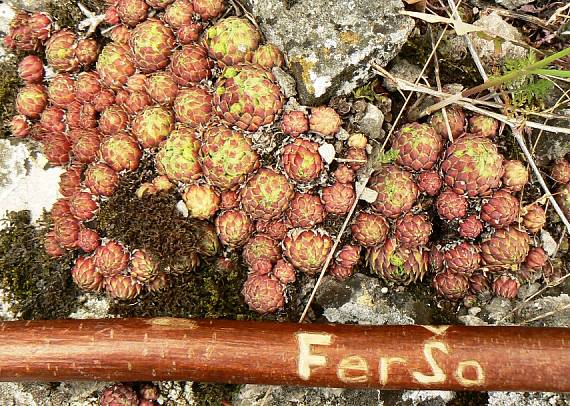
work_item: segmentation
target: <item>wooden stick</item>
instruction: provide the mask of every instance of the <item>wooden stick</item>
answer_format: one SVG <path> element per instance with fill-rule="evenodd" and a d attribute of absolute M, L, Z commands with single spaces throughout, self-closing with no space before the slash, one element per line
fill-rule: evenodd
<path fill-rule="evenodd" d="M 166 318 L 151 319 L 60 320 L 48 321 L 9 321 L 0 323 L 0 381 L 44 381 L 89 380 L 120 381 L 183 380 L 215 382 L 396 389 L 494 390 L 535 391 L 570 391 L 570 329 L 556 328 L 434 326 L 372 326 L 195 320 Z"/>

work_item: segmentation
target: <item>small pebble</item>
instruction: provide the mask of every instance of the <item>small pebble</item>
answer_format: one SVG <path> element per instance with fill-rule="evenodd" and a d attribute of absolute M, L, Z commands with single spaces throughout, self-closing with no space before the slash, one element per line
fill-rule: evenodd
<path fill-rule="evenodd" d="M 550 257 L 553 257 L 556 253 L 558 246 L 557 242 L 554 239 L 549 232 L 543 229 L 541 232 L 542 247 Z"/>
<path fill-rule="evenodd" d="M 469 314 L 473 316 L 475 316 L 480 313 L 482 309 L 479 307 L 478 307 L 474 306 L 476 307 L 471 307 L 468 311 Z"/>
<path fill-rule="evenodd" d="M 177 210 L 185 217 L 188 217 L 189 213 L 186 205 L 183 200 L 180 200 L 176 205 Z"/>
<path fill-rule="evenodd" d="M 333 145 L 328 143 L 324 143 L 326 144 L 321 145 L 318 150 L 320 155 L 327 164 L 333 163 L 336 153 L 335 149 Z"/>

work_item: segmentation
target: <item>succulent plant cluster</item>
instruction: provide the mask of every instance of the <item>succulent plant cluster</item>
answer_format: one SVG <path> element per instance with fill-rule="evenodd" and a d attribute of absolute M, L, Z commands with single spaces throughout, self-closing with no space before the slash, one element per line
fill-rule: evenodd
<path fill-rule="evenodd" d="M 546 220 L 544 209 L 536 202 L 522 206 L 519 195 L 529 180 L 528 170 L 521 161 L 504 159 L 493 140 L 498 130 L 498 124 L 491 118 L 475 115 L 468 117 L 460 108 L 454 107 L 448 113 L 452 140 L 448 141 L 447 128 L 440 113 L 431 116 L 427 123 L 413 123 L 404 125 L 393 136 L 391 148 L 398 154 L 394 163 L 384 165 L 372 174 L 368 185 L 379 194 L 370 211 L 357 214 L 352 226 L 353 237 L 367 248 L 367 261 L 371 271 L 391 283 L 406 284 L 422 279 L 429 271 L 433 273 L 433 286 L 438 294 L 450 300 L 458 300 L 481 292 L 483 286 L 491 288 L 495 294 L 509 298 L 515 297 L 521 281 L 527 280 L 531 273 L 547 272 L 548 258 L 541 247 L 531 247 L 534 234 L 541 230 Z M 438 225 L 439 233 L 433 234 L 434 222 Z M 436 217 L 428 217 L 429 211 L 436 212 Z"/>
<path fill-rule="evenodd" d="M 21 51 L 43 51 L 49 66 L 57 75 L 48 79 L 42 59 L 34 55 L 24 57 L 17 70 L 25 83 L 16 98 L 17 116 L 10 121 L 14 137 L 29 137 L 43 144 L 44 153 L 52 165 L 66 167 L 60 182 L 61 196 L 51 213 L 53 228 L 46 234 L 45 249 L 53 257 L 59 257 L 68 249 L 78 253 L 71 276 L 82 289 L 90 291 L 106 290 L 111 297 L 126 300 L 134 299 L 143 289 L 156 290 L 167 286 L 165 268 L 150 253 L 107 238 L 91 226 L 101 203 L 114 194 L 123 173 L 137 169 L 143 154 L 154 157 L 157 175 L 153 181 L 141 185 L 135 194 L 140 197 L 177 188 L 192 218 L 213 221 L 218 211 L 237 208 L 242 198 L 236 191 L 260 166 L 260 157 L 252 147 L 252 140 L 242 131 L 231 129 L 233 123 L 248 131 L 272 123 L 281 112 L 284 99 L 271 71 L 272 66 L 282 66 L 285 58 L 271 43 L 260 47 L 261 35 L 247 19 L 235 17 L 217 19 L 225 9 L 224 2 L 215 0 L 110 0 L 104 19 L 111 26 L 109 43 L 101 48 L 96 40 L 83 38 L 69 29 L 57 30 L 48 15 L 37 13 L 18 12 L 4 41 L 10 48 Z M 292 194 L 292 187 L 275 209 L 270 206 L 276 202 L 269 199 L 265 217 L 284 211 Z M 250 199 L 252 211 L 258 190 L 252 186 Z M 190 270 L 198 265 L 198 256 L 188 259 Z M 228 231 L 220 220 L 218 230 Z M 285 281 L 292 277 L 281 270 Z"/>
<path fill-rule="evenodd" d="M 159 262 L 151 253 L 107 238 L 91 226 L 101 204 L 114 193 L 123 174 L 138 168 L 143 155 L 155 161 L 156 177 L 135 190 L 140 199 L 163 192 L 180 194 L 180 205 L 191 219 L 208 222 L 215 232 L 210 245 L 239 252 L 250 273 L 242 292 L 251 309 L 264 314 L 281 310 L 299 273 L 316 275 L 328 263 L 327 271 L 336 279 L 345 280 L 356 271 L 363 252 L 371 272 L 389 282 L 406 285 L 422 279 L 432 270 L 435 291 L 454 301 L 492 284 L 497 295 L 512 296 L 517 276 L 531 269 L 538 273 L 548 260 L 532 247 L 530 234 L 538 232 L 545 223 L 544 210 L 536 203 L 521 208 L 518 195 L 530 178 L 525 166 L 517 160 L 504 160 L 493 140 L 499 126 L 494 120 L 452 108 L 447 113 L 453 141 L 448 143 L 447 125 L 439 112 L 426 123 L 404 124 L 392 138 L 395 160 L 374 169 L 367 186 L 378 197 L 370 204 L 357 201 L 356 175 L 367 170 L 369 143 L 363 134 L 342 130 L 343 118 L 330 106 L 284 108 L 286 100 L 271 69 L 284 67 L 284 57 L 275 45 L 261 43 L 261 35 L 248 19 L 232 16 L 223 18 L 223 0 L 107 0 L 106 22 L 111 26 L 110 41 L 103 47 L 68 30 L 56 30 L 44 14 L 19 14 L 6 41 L 11 47 L 22 50 L 45 50 L 48 65 L 57 73 L 47 80 L 41 58 L 29 55 L 20 62 L 19 73 L 25 84 L 16 98 L 17 115 L 11 121 L 13 136 L 39 141 L 50 164 L 66 167 L 60 182 L 61 197 L 51 211 L 53 227 L 46 235 L 45 249 L 54 258 L 74 249 L 77 254 L 71 276 L 86 291 L 105 291 L 114 298 L 131 301 L 145 290 L 161 290 L 178 271 Z M 266 130 L 284 135 L 275 155 L 270 157 L 256 140 Z M 334 253 L 333 249 L 339 221 L 355 209 L 347 235 Z M 552 172 L 569 189 L 558 197 L 570 196 L 570 163 Z M 455 231 L 441 240 L 433 233 L 436 221 Z M 335 142 L 343 162 L 333 162 L 324 151 Z M 188 270 L 198 267 L 198 255 L 187 258 Z"/>

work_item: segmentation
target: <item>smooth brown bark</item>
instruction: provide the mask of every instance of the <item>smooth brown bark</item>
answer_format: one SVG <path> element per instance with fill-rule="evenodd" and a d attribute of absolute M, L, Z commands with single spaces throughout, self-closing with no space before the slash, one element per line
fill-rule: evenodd
<path fill-rule="evenodd" d="M 0 381 L 17 381 L 110 380 L 115 381 L 180 380 L 213 382 L 404 389 L 570 391 L 570 329 L 502 327 L 424 326 L 369 326 L 222 321 L 159 318 L 155 319 L 135 319 L 16 321 L 0 323 Z"/>

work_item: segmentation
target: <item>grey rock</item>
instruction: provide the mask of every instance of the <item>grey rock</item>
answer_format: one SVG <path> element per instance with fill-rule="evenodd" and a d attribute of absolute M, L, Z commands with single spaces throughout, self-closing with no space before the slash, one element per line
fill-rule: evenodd
<path fill-rule="evenodd" d="M 284 111 L 286 112 L 299 110 L 305 112 L 305 114 L 308 114 L 308 110 L 305 106 L 301 106 L 300 104 L 295 97 L 292 97 L 287 100 L 287 102 L 284 107 Z"/>
<path fill-rule="evenodd" d="M 167 381 L 165 382 L 157 382 L 160 395 L 158 399 L 158 404 L 169 406 L 189 406 L 195 404 L 192 389 L 192 382 L 177 382 Z"/>
<path fill-rule="evenodd" d="M 318 151 L 323 160 L 324 160 L 326 164 L 331 164 L 334 160 L 336 153 L 335 146 L 329 143 L 325 143 L 321 145 L 320 145 L 318 149 Z"/>
<path fill-rule="evenodd" d="M 378 197 L 378 192 L 365 186 L 365 184 L 364 183 L 359 181 L 355 183 L 355 187 L 356 193 L 359 197 L 359 199 L 371 204 L 375 202 L 377 202 L 376 201 Z"/>
<path fill-rule="evenodd" d="M 44 11 L 48 3 L 48 0 L 6 0 L 3 2 L 16 9 L 23 9 L 29 11 Z"/>
<path fill-rule="evenodd" d="M 388 286 L 378 278 L 365 275 L 361 273 L 357 273 L 343 282 L 338 282 L 331 278 L 324 278 L 315 302 L 323 309 L 323 316 L 328 322 L 338 323 L 383 325 L 387 324 L 396 325 L 419 324 L 434 324 L 440 315 L 438 309 L 431 303 L 427 302 L 408 290 L 397 287 Z"/>
<path fill-rule="evenodd" d="M 96 406 L 99 404 L 98 399 L 98 394 L 103 388 L 109 384 L 104 382 L 70 382 L 62 383 L 56 386 L 45 383 L 24 383 L 6 382 L 0 384 L 0 404 L 8 406 Z"/>
<path fill-rule="evenodd" d="M 44 209 L 48 210 L 58 198 L 58 190 L 59 176 L 64 170 L 60 167 L 45 168 L 48 162 L 44 155 L 35 153 L 32 149 L 33 145 L 24 141 L 0 140 L 0 218 L 4 217 L 7 211 L 30 210 L 33 222 L 37 220 L 41 215 Z"/>
<path fill-rule="evenodd" d="M 377 139 L 381 138 L 385 135 L 382 127 L 384 120 L 384 115 L 381 110 L 372 103 L 368 103 L 364 116 L 359 120 L 356 123 L 361 131 L 373 139 Z"/>
<path fill-rule="evenodd" d="M 489 392 L 488 406 L 528 406 L 561 405 L 568 405 L 570 402 L 570 395 L 563 393 L 537 392 L 523 393 L 525 392 Z"/>
<path fill-rule="evenodd" d="M 324 308 L 335 307 L 339 307 L 346 303 L 350 300 L 352 293 L 351 289 L 343 282 L 338 281 L 330 276 L 325 276 L 315 296 L 315 302 Z"/>
<path fill-rule="evenodd" d="M 32 384 L 25 385 L 21 383 L 11 382 L 2 382 L 0 385 L 0 403 L 3 405 L 23 405 L 34 406 L 39 405 L 36 398 L 44 399 L 48 397 L 50 392 L 46 384 L 40 384 L 36 385 Z"/>
<path fill-rule="evenodd" d="M 570 327 L 570 297 L 566 294 L 562 294 L 559 296 L 547 296 L 524 304 L 524 305 L 517 313 L 517 321 L 521 322 L 548 314 L 551 314 L 541 318 L 534 322 L 532 322 L 528 325 L 551 327 Z"/>
<path fill-rule="evenodd" d="M 185 218 L 189 216 L 189 212 L 187 207 L 184 201 L 182 200 L 181 200 L 177 202 L 176 207 L 177 211 Z"/>
<path fill-rule="evenodd" d="M 442 406 L 446 404 L 454 398 L 455 396 L 454 392 L 448 391 L 432 390 L 434 391 L 404 391 L 401 396 L 403 402 L 411 402 L 412 405 L 422 404 L 434 406 Z"/>
<path fill-rule="evenodd" d="M 341 141 L 345 141 L 349 139 L 350 135 L 350 134 L 348 131 L 341 127 L 335 137 L 337 140 Z"/>
<path fill-rule="evenodd" d="M 10 23 L 15 15 L 15 9 L 8 4 L 0 4 L 0 32 L 7 34 L 9 30 Z M 0 55 L 4 55 L 6 52 L 3 46 L 0 45 Z"/>
<path fill-rule="evenodd" d="M 531 296 L 538 291 L 541 287 L 542 286 L 538 283 L 528 283 L 521 285 L 517 297 L 523 300 Z"/>
<path fill-rule="evenodd" d="M 278 0 L 246 0 L 245 5 L 253 13 L 268 42 L 274 43 L 282 49 L 288 58 L 290 68 L 296 80 L 301 104 L 314 105 L 319 104 L 332 96 L 348 93 L 372 77 L 374 73 L 368 64 L 375 59 L 382 66 L 386 65 L 398 52 L 414 26 L 413 20 L 398 14 L 403 7 L 401 0 L 388 0 L 381 2 L 374 2 L 366 0 L 337 1 L 331 0 L 299 1 L 288 5 L 286 1 Z"/>
<path fill-rule="evenodd" d="M 492 323 L 493 324 L 499 321 L 505 322 L 509 322 L 513 319 L 513 314 L 512 310 L 513 306 L 512 302 L 510 300 L 498 297 L 494 297 L 484 308 L 484 309 Z"/>
<path fill-rule="evenodd" d="M 448 32 L 444 34 L 443 40 L 438 48 L 440 55 L 444 58 L 451 61 L 458 62 L 463 60 L 467 57 L 470 57 L 464 38 L 456 35 L 455 32 Z"/>
<path fill-rule="evenodd" d="M 496 0 L 496 3 L 508 9 L 513 10 L 527 4 L 533 3 L 536 0 Z"/>
<path fill-rule="evenodd" d="M 488 323 L 478 317 L 471 315 L 462 315 L 464 316 L 459 316 L 458 318 L 461 322 L 467 326 L 486 326 L 489 324 Z"/>
<path fill-rule="evenodd" d="M 274 67 L 272 70 L 277 82 L 281 88 L 282 91 L 286 98 L 290 98 L 297 95 L 296 84 L 295 79 L 280 67 Z"/>
<path fill-rule="evenodd" d="M 478 315 L 482 310 L 480 307 L 476 307 L 476 306 L 468 309 L 468 314 L 474 316 Z"/>
<path fill-rule="evenodd" d="M 541 165 L 548 165 L 550 160 L 554 160 L 559 158 L 570 152 L 570 134 L 558 132 L 559 133 L 553 133 L 543 134 L 538 141 L 538 142 L 535 152 L 537 163 Z M 562 119 L 549 121 L 549 124 L 553 126 L 565 128 L 570 127 L 570 109 L 562 109 L 557 112 L 559 115 L 569 117 L 566 120 Z"/>
<path fill-rule="evenodd" d="M 295 405 L 312 406 L 345 406 L 360 405 L 379 406 L 383 404 L 380 398 L 380 391 L 374 390 L 354 390 L 330 388 L 309 388 L 255 385 L 244 385 L 233 401 L 233 405 L 238 406 L 291 406 Z M 264 400 L 265 395 L 269 391 L 268 398 Z"/>
<path fill-rule="evenodd" d="M 330 322 L 339 323 L 350 323 L 379 325 L 388 324 L 414 324 L 411 310 L 390 304 L 387 297 L 382 292 L 382 286 L 379 279 L 370 277 L 357 273 L 343 283 L 350 289 L 350 297 L 343 296 L 341 300 L 329 299 L 327 295 L 320 296 L 320 303 L 324 308 L 323 316 Z M 340 305 L 336 307 L 333 304 Z"/>
<path fill-rule="evenodd" d="M 26 159 L 29 155 L 29 151 L 23 143 L 14 144 L 8 140 L 0 140 L 0 188 L 5 188 L 12 183 L 13 179 L 17 179 L 27 175 Z"/>
<path fill-rule="evenodd" d="M 527 55 L 527 49 L 507 41 L 503 41 L 498 53 L 495 46 L 495 41 L 487 36 L 482 36 L 476 32 L 468 34 L 471 41 L 479 57 L 487 72 L 492 72 L 492 68 L 506 59 L 525 58 Z M 489 35 L 520 42 L 525 42 L 522 34 L 513 26 L 505 21 L 500 15 L 495 12 L 482 15 L 473 25 L 483 28 Z M 464 38 L 456 35 L 453 33 L 447 37 L 440 48 L 440 52 L 444 58 L 457 62 L 461 61 L 466 57 L 471 58 Z"/>
<path fill-rule="evenodd" d="M 91 293 L 86 293 L 79 298 L 81 305 L 74 312 L 69 315 L 69 318 L 76 319 L 101 319 L 109 317 L 109 313 L 110 301 L 108 297 L 100 297 Z"/>
<path fill-rule="evenodd" d="M 416 64 L 414 64 L 403 58 L 398 57 L 394 59 L 394 60 L 390 69 L 389 70 L 390 74 L 397 78 L 405 80 L 413 83 L 416 81 L 422 70 L 422 67 Z M 388 91 L 393 92 L 397 90 L 397 87 L 395 82 L 388 78 L 384 78 L 384 86 Z"/>
<path fill-rule="evenodd" d="M 455 397 L 454 392 L 442 391 L 394 391 L 360 390 L 333 388 L 308 388 L 254 385 L 245 385 L 234 399 L 234 406 L 330 406 L 373 406 L 390 405 L 407 406 L 412 405 L 443 406 Z"/>
<path fill-rule="evenodd" d="M 546 252 L 549 256 L 554 257 L 558 249 L 558 244 L 557 242 L 548 231 L 543 229 L 541 232 L 540 238 L 541 238 L 542 247 Z"/>
<path fill-rule="evenodd" d="M 497 62 L 502 61 L 507 58 L 512 59 L 525 58 L 529 52 L 524 48 L 507 41 L 502 43 L 499 52 L 496 51 L 495 41 L 492 39 L 486 39 L 476 33 L 470 33 L 470 38 L 475 49 L 483 64 L 487 67 L 489 72 L 491 67 Z M 485 32 L 495 36 L 521 42 L 524 42 L 524 38 L 520 32 L 516 28 L 505 21 L 495 12 L 483 16 L 478 20 L 474 22 L 474 25 L 483 28 Z"/>
<path fill-rule="evenodd" d="M 50 397 L 51 404 L 55 405 L 94 406 L 99 404 L 98 399 L 99 393 L 110 383 L 102 382 L 64 382 L 59 385 L 56 390 L 52 390 Z M 43 405 L 45 403 L 39 403 Z"/>

